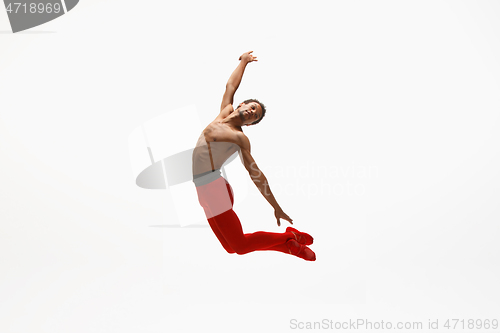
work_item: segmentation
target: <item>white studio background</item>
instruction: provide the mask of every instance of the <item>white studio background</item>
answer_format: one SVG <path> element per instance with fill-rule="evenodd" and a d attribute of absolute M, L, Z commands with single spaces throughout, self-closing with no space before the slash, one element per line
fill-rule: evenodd
<path fill-rule="evenodd" d="M 499 209 L 499 145 L 500 3 L 483 1 L 381 1 L 249 2 L 155 2 L 82 0 L 72 11 L 58 19 L 25 32 L 12 35 L 6 13 L 0 10 L 0 227 L 0 332 L 194 332 L 217 329 L 221 332 L 289 332 L 291 319 L 302 321 L 369 319 L 376 321 L 423 321 L 439 318 L 492 319 L 499 313 Z M 226 254 L 209 228 L 161 228 L 177 218 L 169 192 L 135 187 L 127 141 L 132 130 L 149 119 L 188 105 L 196 105 L 202 125 L 216 117 L 226 82 L 243 52 L 253 50 L 259 61 L 248 66 L 234 103 L 257 97 L 269 110 L 260 125 L 245 130 L 251 141 L 254 158 L 265 173 L 280 204 L 298 228 L 313 234 L 318 261 L 312 263 L 279 253 L 260 252 L 239 256 Z M 272 209 L 252 184 L 237 211 L 246 232 L 285 230 L 276 226 Z"/>

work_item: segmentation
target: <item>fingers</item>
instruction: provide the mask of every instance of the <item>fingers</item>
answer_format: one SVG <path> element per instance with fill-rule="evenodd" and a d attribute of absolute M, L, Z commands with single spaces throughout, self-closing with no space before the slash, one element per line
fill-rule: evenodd
<path fill-rule="evenodd" d="M 247 58 L 249 62 L 258 61 L 256 56 L 254 56 L 251 54 L 255 51 L 247 51 L 249 52 L 245 52 L 243 55 L 239 57 L 239 60 L 242 60 L 243 57 L 249 56 L 249 58 Z"/>

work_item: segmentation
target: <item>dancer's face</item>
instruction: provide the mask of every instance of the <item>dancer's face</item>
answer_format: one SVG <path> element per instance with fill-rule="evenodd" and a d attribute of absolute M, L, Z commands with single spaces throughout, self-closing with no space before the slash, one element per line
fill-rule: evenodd
<path fill-rule="evenodd" d="M 252 102 L 248 104 L 243 104 L 243 103 L 237 108 L 240 118 L 242 121 L 244 125 L 249 125 L 258 120 L 262 115 L 262 110 L 261 105 L 255 102 Z"/>

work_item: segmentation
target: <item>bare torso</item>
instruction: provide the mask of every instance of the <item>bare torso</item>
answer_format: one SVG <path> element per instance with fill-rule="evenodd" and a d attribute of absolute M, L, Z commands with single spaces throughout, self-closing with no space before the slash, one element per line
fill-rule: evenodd
<path fill-rule="evenodd" d="M 193 151 L 193 175 L 196 176 L 207 172 L 216 170 L 221 168 L 225 161 L 239 149 L 238 142 L 238 132 L 242 134 L 242 131 L 229 125 L 223 121 L 224 119 L 217 117 L 214 121 L 207 126 L 202 132 Z"/>

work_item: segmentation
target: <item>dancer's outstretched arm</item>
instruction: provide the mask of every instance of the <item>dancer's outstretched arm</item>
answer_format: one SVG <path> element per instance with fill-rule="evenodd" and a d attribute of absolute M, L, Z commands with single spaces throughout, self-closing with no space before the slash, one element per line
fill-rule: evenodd
<path fill-rule="evenodd" d="M 227 83 L 226 88 L 221 105 L 221 112 L 227 106 L 233 104 L 234 95 L 240 84 L 242 79 L 243 74 L 248 63 L 255 61 L 257 61 L 257 58 L 250 54 L 254 51 L 248 51 L 239 57 L 240 62 L 236 69 L 234 70 Z"/>
<path fill-rule="evenodd" d="M 278 226 L 280 226 L 280 219 L 284 219 L 293 224 L 292 219 L 286 214 L 283 211 L 277 202 L 273 194 L 272 193 L 267 179 L 263 173 L 258 167 L 250 152 L 250 143 L 247 137 L 241 132 L 240 141 L 240 153 L 245 167 L 249 173 L 251 178 L 259 190 L 262 194 L 275 210 L 275 217 L 276 217 Z"/>

